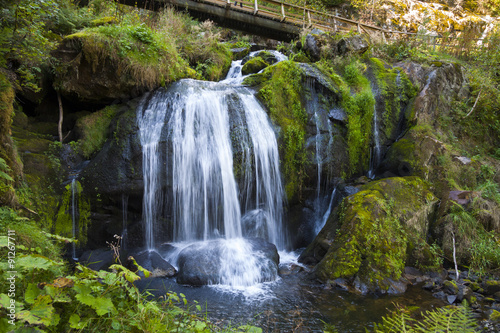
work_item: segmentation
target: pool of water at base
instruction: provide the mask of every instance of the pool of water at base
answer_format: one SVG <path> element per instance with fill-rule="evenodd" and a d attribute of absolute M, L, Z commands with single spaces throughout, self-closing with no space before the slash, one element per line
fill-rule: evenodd
<path fill-rule="evenodd" d="M 305 282 L 304 273 L 282 276 L 276 281 L 240 289 L 221 286 L 188 287 L 177 284 L 174 278 L 153 278 L 140 280 L 137 284 L 141 290 L 147 290 L 157 297 L 163 296 L 168 292 L 183 293 L 189 302 L 196 300 L 203 309 L 203 314 L 207 314 L 210 319 L 215 322 L 235 326 L 249 324 L 260 327 L 266 332 L 322 332 L 325 328 L 325 323 L 334 325 L 338 332 L 365 332 L 365 328 L 373 328 L 373 322 L 380 322 L 382 317 L 388 314 L 398 304 L 410 307 L 418 307 L 422 310 L 428 310 L 445 305 L 442 301 L 433 297 L 430 292 L 424 290 L 418 286 L 410 286 L 405 294 L 397 296 L 396 295 L 368 296 L 356 295 L 337 289 L 328 289 L 322 285 Z"/>

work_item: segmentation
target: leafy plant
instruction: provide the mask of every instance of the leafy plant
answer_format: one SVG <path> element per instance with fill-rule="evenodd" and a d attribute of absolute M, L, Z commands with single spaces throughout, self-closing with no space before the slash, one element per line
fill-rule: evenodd
<path fill-rule="evenodd" d="M 373 333 L 423 333 L 432 332 L 455 333 L 471 333 L 478 332 L 477 325 L 466 303 L 460 306 L 449 306 L 426 312 L 422 314 L 422 319 L 418 320 L 410 316 L 409 309 L 399 306 L 387 316 L 383 317 L 381 323 L 374 325 Z"/>

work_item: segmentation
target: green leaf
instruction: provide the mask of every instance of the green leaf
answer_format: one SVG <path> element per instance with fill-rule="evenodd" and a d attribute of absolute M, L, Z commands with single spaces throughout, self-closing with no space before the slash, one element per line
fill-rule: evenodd
<path fill-rule="evenodd" d="M 238 329 L 242 330 L 243 332 L 254 333 L 262 333 L 262 329 L 261 328 L 249 325 L 242 325 L 244 326 L 240 326 Z"/>
<path fill-rule="evenodd" d="M 30 283 L 27 288 L 25 294 L 25 299 L 26 303 L 30 304 L 34 304 L 37 297 L 41 294 L 41 290 L 35 284 L 31 283 Z"/>
<path fill-rule="evenodd" d="M 0 293 L 0 307 L 3 308 L 7 308 L 10 304 L 10 300 L 11 298 L 6 294 L 2 293 L 1 295 Z"/>
<path fill-rule="evenodd" d="M 36 300 L 33 307 L 29 310 L 25 310 L 20 312 L 17 317 L 22 320 L 26 321 L 30 324 L 41 324 L 47 326 L 53 325 L 57 325 L 59 320 L 59 316 L 55 314 L 55 310 L 52 305 L 50 296 L 46 295 L 40 295 Z"/>
<path fill-rule="evenodd" d="M 91 290 L 89 286 L 83 285 L 75 285 L 74 289 L 77 292 L 76 299 L 82 303 L 94 309 L 99 316 L 102 316 L 110 312 L 114 312 L 116 311 L 111 299 L 103 297 L 95 297 L 91 295 Z"/>
<path fill-rule="evenodd" d="M 63 265 L 60 263 L 58 263 L 47 258 L 47 257 L 35 254 L 20 256 L 16 262 L 17 267 L 22 271 L 25 270 L 39 269 L 46 270 L 53 267 Z"/>
<path fill-rule="evenodd" d="M 119 272 L 118 274 L 121 276 L 125 277 L 125 279 L 131 283 L 132 283 L 135 281 L 140 280 L 140 278 L 138 275 L 124 267 L 121 265 L 115 264 L 111 266 L 110 267 L 110 268 Z M 149 273 L 147 270 L 145 271 Z"/>
<path fill-rule="evenodd" d="M 194 328 L 197 332 L 202 332 L 206 327 L 207 326 L 205 322 L 201 321 L 197 321 Z"/>
<path fill-rule="evenodd" d="M 119 322 L 115 320 L 113 320 L 111 325 L 113 329 L 118 330 L 120 330 L 121 326 Z"/>
<path fill-rule="evenodd" d="M 81 321 L 81 320 L 80 316 L 76 314 L 72 314 L 69 319 L 68 322 L 69 323 L 71 328 L 78 329 L 84 329 L 87 324 L 87 322 L 85 321 Z"/>

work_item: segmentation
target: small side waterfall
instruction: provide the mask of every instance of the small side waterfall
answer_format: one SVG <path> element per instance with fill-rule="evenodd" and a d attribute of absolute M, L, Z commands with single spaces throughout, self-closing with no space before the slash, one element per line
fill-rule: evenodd
<path fill-rule="evenodd" d="M 167 105 L 164 98 L 147 98 L 141 106 L 137 116 L 137 121 L 139 129 L 143 158 L 142 162 L 144 183 L 143 210 L 143 219 L 146 248 L 150 250 L 155 248 L 154 229 L 154 225 L 157 221 L 161 203 L 162 205 L 160 186 L 160 162 L 158 151 L 158 146 L 167 110 Z"/>
<path fill-rule="evenodd" d="M 316 223 L 315 228 L 315 235 L 319 234 L 319 233 L 325 225 L 330 215 L 332 209 L 333 204 L 336 194 L 337 187 L 335 187 L 331 195 L 328 207 L 326 211 L 323 215 L 321 219 L 322 220 L 317 221 L 320 223 Z"/>
<path fill-rule="evenodd" d="M 373 140 L 374 146 L 371 151 L 370 168 L 368 173 L 368 177 L 372 179 L 375 178 L 375 169 L 379 166 L 381 158 L 381 149 L 379 129 L 379 125 L 377 111 L 377 103 L 375 103 L 373 113 L 373 126 L 372 124 L 373 129 L 372 134 L 373 132 Z M 375 96 L 379 92 L 374 91 Z"/>

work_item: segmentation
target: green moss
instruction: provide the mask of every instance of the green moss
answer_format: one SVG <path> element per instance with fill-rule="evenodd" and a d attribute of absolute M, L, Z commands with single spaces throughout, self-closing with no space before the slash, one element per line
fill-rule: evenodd
<path fill-rule="evenodd" d="M 95 71 L 107 61 L 112 63 L 120 76 L 124 76 L 136 81 L 137 85 L 151 89 L 163 85 L 181 78 L 189 76 L 187 70 L 188 64 L 180 55 L 173 40 L 160 33 L 155 31 L 143 24 L 122 25 L 108 24 L 82 30 L 65 38 L 66 44 L 73 44 L 75 48 L 81 47 L 86 60 L 90 63 Z M 72 62 L 59 66 L 58 71 L 62 77 L 76 65 Z"/>
<path fill-rule="evenodd" d="M 252 58 L 246 62 L 242 68 L 242 73 L 243 75 L 247 75 L 252 73 L 256 73 L 270 65 L 266 62 L 262 58 L 258 56 Z"/>
<path fill-rule="evenodd" d="M 75 217 L 75 235 L 80 245 L 84 245 L 86 243 L 87 235 L 87 228 L 90 221 L 90 205 L 89 200 L 86 199 L 82 193 L 82 185 L 76 180 L 74 187 L 74 192 L 73 192 L 71 183 L 65 187 L 65 191 L 62 196 L 62 202 L 61 202 L 54 222 L 51 226 L 47 226 L 50 231 L 57 235 L 69 238 L 73 238 L 73 197 L 74 195 L 75 211 L 74 209 Z"/>
<path fill-rule="evenodd" d="M 370 60 L 373 71 L 375 75 L 376 81 L 380 94 L 383 99 L 385 104 L 385 108 L 382 115 L 383 122 L 381 124 L 386 137 L 393 137 L 400 118 L 401 106 L 407 104 L 416 96 L 417 90 L 406 75 L 401 68 L 397 67 L 392 68 L 381 60 L 376 58 L 371 58 Z M 411 117 L 406 119 L 412 119 Z"/>
<path fill-rule="evenodd" d="M 117 22 L 115 17 L 107 16 L 105 16 L 91 21 L 91 26 L 95 27 L 107 24 L 116 24 Z"/>
<path fill-rule="evenodd" d="M 387 279 L 399 279 L 404 269 L 407 258 L 408 243 L 417 237 L 424 242 L 425 236 L 421 229 L 425 229 L 426 221 L 419 222 L 413 221 L 420 212 L 425 212 L 429 194 L 435 199 L 429 191 L 427 183 L 416 177 L 405 177 L 403 178 L 391 178 L 369 183 L 361 188 L 360 192 L 344 199 L 339 216 L 340 229 L 334 242 L 323 259 L 315 268 L 316 273 L 322 280 L 335 279 L 340 277 L 350 279 L 357 276 L 373 290 L 386 290 L 389 286 L 383 283 Z M 425 221 L 429 217 L 423 216 Z"/>
<path fill-rule="evenodd" d="M 305 171 L 306 157 L 304 148 L 305 144 L 305 128 L 307 120 L 307 115 L 301 100 L 302 89 L 301 80 L 301 70 L 293 61 L 283 61 L 264 70 L 263 76 L 270 79 L 264 82 L 258 93 L 258 96 L 268 108 L 271 120 L 281 128 L 280 139 L 281 144 L 280 148 L 285 181 L 285 189 L 289 200 L 291 200 L 301 193 L 305 177 Z"/>
<path fill-rule="evenodd" d="M 345 58 L 343 63 L 334 68 L 330 64 L 325 61 L 321 61 L 316 64 L 319 69 L 325 74 L 329 76 L 340 92 L 342 97 L 341 106 L 345 111 L 348 117 L 347 128 L 348 128 L 347 141 L 350 165 L 347 172 L 350 175 L 362 172 L 368 169 L 370 154 L 371 133 L 373 120 L 373 114 L 375 106 L 375 100 L 371 90 L 370 83 L 363 74 L 367 67 L 356 58 Z"/>
<path fill-rule="evenodd" d="M 116 114 L 119 105 L 113 105 L 105 108 L 90 115 L 79 118 L 75 126 L 80 134 L 80 138 L 78 143 L 82 153 L 86 158 L 89 158 L 101 149 L 108 136 L 108 129 L 112 120 Z"/>

